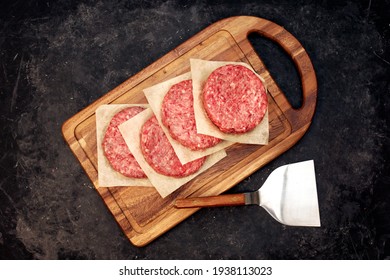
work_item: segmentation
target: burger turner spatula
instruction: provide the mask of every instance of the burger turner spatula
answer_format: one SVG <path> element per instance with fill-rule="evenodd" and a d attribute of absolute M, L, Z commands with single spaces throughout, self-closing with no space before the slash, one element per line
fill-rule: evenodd
<path fill-rule="evenodd" d="M 176 200 L 175 207 L 180 208 L 190 208 L 207 207 L 230 206 L 249 205 L 253 204 L 261 206 L 275 219 L 283 224 L 293 226 L 307 226 L 320 227 L 320 220 L 314 164 L 313 160 L 300 162 L 281 166 L 273 171 L 259 190 L 252 192 L 233 194 L 228 194 L 206 197 L 193 197 Z"/>

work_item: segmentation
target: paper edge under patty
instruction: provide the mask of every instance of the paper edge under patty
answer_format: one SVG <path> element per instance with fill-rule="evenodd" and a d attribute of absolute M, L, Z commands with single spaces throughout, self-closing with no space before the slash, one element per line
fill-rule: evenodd
<path fill-rule="evenodd" d="M 269 138 L 269 130 L 268 107 L 261 122 L 251 131 L 241 134 L 231 134 L 222 132 L 212 122 L 208 117 L 203 107 L 202 96 L 202 90 L 205 83 L 210 74 L 216 69 L 222 66 L 229 65 L 227 64 L 241 65 L 253 71 L 261 80 L 265 87 L 264 79 L 253 70 L 247 63 L 241 62 L 219 61 L 213 61 L 191 58 L 190 61 L 193 85 L 194 105 L 195 118 L 198 132 L 220 138 L 232 142 L 248 144 L 257 144 L 264 145 L 268 144 Z"/>
<path fill-rule="evenodd" d="M 138 114 L 132 118 L 120 125 L 119 129 L 123 136 L 130 150 L 153 185 L 163 198 L 167 196 L 211 167 L 222 159 L 227 156 L 225 150 L 221 150 L 208 156 L 202 167 L 196 172 L 186 177 L 178 178 L 163 175 L 155 171 L 146 161 L 141 151 L 140 136 L 141 129 L 144 123 L 154 115 L 153 111 L 149 108 Z"/>
<path fill-rule="evenodd" d="M 181 163 L 184 164 L 189 162 L 211 154 L 228 147 L 234 143 L 227 141 L 222 141 L 216 145 L 212 147 L 197 151 L 192 150 L 189 148 L 184 146 L 176 140 L 172 138 L 169 131 L 162 122 L 161 110 L 162 106 L 163 100 L 170 87 L 177 83 L 191 78 L 191 72 L 188 72 L 168 80 L 154 85 L 143 90 L 146 98 L 151 108 L 164 132 L 172 146 Z"/>
<path fill-rule="evenodd" d="M 126 108 L 139 106 L 140 107 L 146 108 L 150 107 L 146 104 L 106 104 L 98 107 L 95 112 L 96 122 L 97 151 L 98 163 L 98 183 L 99 187 L 110 187 L 123 186 L 130 187 L 134 186 L 143 187 L 153 187 L 152 183 L 146 178 L 133 178 L 127 177 L 121 174 L 112 168 L 110 164 L 104 154 L 102 146 L 103 139 L 108 126 L 113 116 L 117 113 Z"/>

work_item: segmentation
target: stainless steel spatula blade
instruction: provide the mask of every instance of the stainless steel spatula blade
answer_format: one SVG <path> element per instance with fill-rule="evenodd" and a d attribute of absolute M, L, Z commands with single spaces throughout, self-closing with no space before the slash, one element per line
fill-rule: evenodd
<path fill-rule="evenodd" d="M 177 199 L 175 204 L 176 208 L 203 207 L 232 206 L 255 204 L 261 206 L 274 218 L 281 223 L 293 226 L 311 226 L 316 227 L 320 226 L 320 219 L 317 192 L 314 164 L 314 160 L 310 160 L 282 166 L 274 170 L 268 177 L 263 185 L 258 191 L 238 194 L 231 194 L 208 197 L 196 197 L 181 199 Z"/>
<path fill-rule="evenodd" d="M 313 160 L 306 161 L 282 166 L 272 172 L 258 192 L 259 198 L 259 205 L 263 207 L 270 215 L 280 222 L 287 225 L 302 226 L 320 226 L 320 220 L 315 173 Z"/>

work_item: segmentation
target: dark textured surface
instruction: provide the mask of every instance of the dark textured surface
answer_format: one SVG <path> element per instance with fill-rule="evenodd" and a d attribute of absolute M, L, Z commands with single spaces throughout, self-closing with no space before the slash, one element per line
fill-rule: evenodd
<path fill-rule="evenodd" d="M 49 1 L 9 1 L 0 5 L 0 121 L 2 132 L 0 140 L 0 259 L 284 259 L 389 259 L 390 251 L 389 103 L 390 34 L 389 1 L 332 2 L 326 1 L 168 1 Z M 254 189 L 262 183 L 272 170 L 281 165 L 307 159 L 315 159 L 322 228 L 294 228 L 280 225 L 259 207 L 203 209 L 146 247 L 136 248 L 128 242 L 62 138 L 61 127 L 64 121 L 116 86 L 215 21 L 234 15 L 253 15 L 271 20 L 283 26 L 301 41 L 312 59 L 319 82 L 318 104 L 312 127 L 298 144 L 231 190 L 235 192 Z M 300 83 L 291 62 L 276 46 L 256 36 L 251 36 L 251 40 L 276 80 L 296 107 L 300 104 Z"/>

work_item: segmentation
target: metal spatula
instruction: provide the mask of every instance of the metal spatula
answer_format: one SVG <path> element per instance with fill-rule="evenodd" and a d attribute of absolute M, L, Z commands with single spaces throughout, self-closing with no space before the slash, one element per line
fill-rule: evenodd
<path fill-rule="evenodd" d="M 313 160 L 290 164 L 282 166 L 274 170 L 269 176 L 261 188 L 254 192 L 221 195 L 208 197 L 194 197 L 176 200 L 175 205 L 178 208 L 212 207 L 225 206 L 234 206 L 255 204 L 261 206 L 274 218 L 281 223 L 292 226 L 312 226 L 316 227 L 320 226 L 320 220 L 317 193 L 314 164 Z"/>

